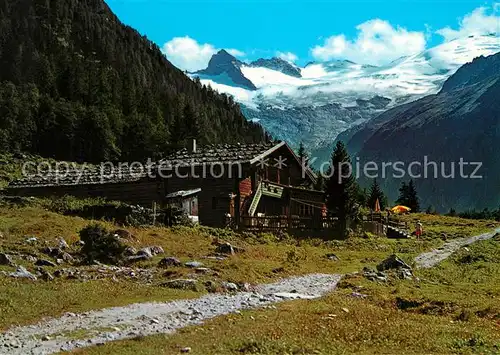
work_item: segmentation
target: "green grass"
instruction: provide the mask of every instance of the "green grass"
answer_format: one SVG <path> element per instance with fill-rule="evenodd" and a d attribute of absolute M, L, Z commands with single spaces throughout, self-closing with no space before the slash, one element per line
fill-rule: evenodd
<path fill-rule="evenodd" d="M 363 286 L 373 296 L 368 300 L 355 300 L 347 296 L 351 291 L 347 282 L 344 290 L 318 301 L 283 304 L 278 312 L 273 310 L 246 312 L 242 315 L 224 317 L 208 322 L 206 326 L 184 330 L 172 337 L 162 336 L 109 345 L 88 351 L 98 353 L 127 353 L 126 346 L 130 346 L 130 353 L 175 353 L 180 345 L 193 347 L 193 353 L 284 353 L 308 353 L 315 350 L 325 353 L 350 353 L 351 345 L 359 352 L 394 350 L 396 345 L 410 349 L 417 336 L 407 335 L 409 339 L 399 339 L 397 333 L 391 332 L 388 324 L 393 323 L 398 327 L 423 326 L 430 322 L 432 331 L 427 349 L 449 352 L 452 343 L 463 344 L 477 335 L 479 343 L 485 342 L 487 350 L 491 342 L 491 317 L 496 311 L 492 287 L 485 281 L 475 285 L 480 292 L 476 295 L 462 274 L 463 266 L 443 264 L 447 271 L 452 270 L 453 279 L 446 279 L 438 269 L 421 272 L 422 283 L 402 282 L 387 286 L 371 284 L 364 280 L 349 280 Z M 360 270 L 365 266 L 374 266 L 390 254 L 397 253 L 409 262 L 418 254 L 441 245 L 445 239 L 477 234 L 498 226 L 492 221 L 471 221 L 455 218 L 420 215 L 403 218 L 421 219 L 426 230 L 423 240 L 392 240 L 374 237 L 365 238 L 357 237 L 344 241 L 298 240 L 288 237 L 281 241 L 268 234 L 258 235 L 238 234 L 231 231 L 199 227 L 195 228 L 177 227 L 126 228 L 136 237 L 130 244 L 137 248 L 150 245 L 161 245 L 166 252 L 165 256 L 175 256 L 184 261 L 196 260 L 204 262 L 213 272 L 207 275 L 196 276 L 202 282 L 207 280 L 256 283 L 269 282 L 287 276 L 318 272 L 329 273 L 346 273 Z M 32 323 L 46 317 L 58 316 L 66 312 L 78 312 L 139 302 L 161 301 L 200 296 L 203 292 L 189 292 L 166 289 L 158 285 L 170 278 L 190 276 L 191 270 L 180 267 L 171 269 L 172 274 L 165 276 L 163 270 L 156 273 L 151 284 L 125 279 L 115 282 L 109 279 L 82 281 L 57 279 L 52 282 L 18 280 L 0 276 L 0 329 L 6 329 L 14 325 Z M 0 206 L 0 252 L 40 253 L 39 249 L 47 245 L 57 245 L 55 237 L 63 237 L 71 244 L 78 240 L 78 231 L 91 222 L 82 218 L 65 216 L 46 210 L 47 206 L 37 202 L 28 207 Z M 477 309 L 462 302 L 452 313 L 443 316 L 422 314 L 415 310 L 403 311 L 394 307 L 396 297 L 434 302 L 459 302 L 462 294 L 473 303 L 472 296 L 481 298 L 481 302 Z M 215 248 L 212 242 L 227 241 L 244 248 L 245 252 L 221 262 L 202 258 L 214 252 Z M 473 312 L 488 313 L 487 317 L 474 317 L 466 324 L 451 322 L 467 306 Z M 154 260 L 137 264 L 137 267 L 155 267 L 162 256 L 157 256 Z M 481 277 L 481 269 L 473 276 L 480 280 L 490 280 L 491 269 Z M 363 328 L 374 340 L 362 338 L 356 331 Z M 38 237 L 38 245 L 26 244 L 25 239 L 32 236 Z M 340 259 L 337 263 L 324 257 L 328 253 L 335 253 Z M 324 318 L 334 313 L 343 322 L 337 322 Z M 109 222 L 100 222 L 111 230 L 119 227 Z M 367 319 L 366 314 L 374 318 L 364 325 L 359 322 Z M 344 306 L 352 310 L 347 315 L 340 310 Z M 35 267 L 25 262 L 20 262 L 33 271 Z M 13 267 L 0 267 L 5 271 L 14 271 Z M 448 299 L 453 292 L 457 293 L 456 299 Z M 456 280 L 465 281 L 461 286 Z"/>
<path fill-rule="evenodd" d="M 500 226 L 499 222 L 488 220 L 475 220 L 437 215 L 419 213 L 397 217 L 403 221 L 408 222 L 411 231 L 413 231 L 418 220 L 422 222 L 424 231 L 423 238 L 425 240 L 444 240 L 470 236 L 489 231 Z"/>
<path fill-rule="evenodd" d="M 436 269 L 416 271 L 420 281 L 393 281 L 388 284 L 373 283 L 356 276 L 344 280 L 339 291 L 319 300 L 283 303 L 274 309 L 247 311 L 239 315 L 230 315 L 207 321 L 204 325 L 184 329 L 171 336 L 161 335 L 111 343 L 101 347 L 85 349 L 77 352 L 83 354 L 176 354 L 181 347 L 191 346 L 193 354 L 400 354 L 498 354 L 500 350 L 500 241 L 486 241 L 470 247 L 469 251 L 463 250 Z M 351 298 L 352 287 L 359 291 L 369 295 L 367 299 Z M 480 256 L 480 261 L 463 264 L 465 255 Z"/>
<path fill-rule="evenodd" d="M 125 305 L 138 302 L 151 301 L 166 301 L 183 298 L 189 298 L 199 296 L 194 292 L 182 291 L 125 281 L 115 282 L 108 280 L 95 280 L 84 282 L 71 280 L 56 280 L 52 282 L 37 282 L 19 281 L 0 278 L 0 312 L 2 316 L 0 322 L 0 329 L 5 329 L 12 326 L 28 324 L 49 316 L 58 316 L 68 312 L 78 313 L 108 307 Z"/>

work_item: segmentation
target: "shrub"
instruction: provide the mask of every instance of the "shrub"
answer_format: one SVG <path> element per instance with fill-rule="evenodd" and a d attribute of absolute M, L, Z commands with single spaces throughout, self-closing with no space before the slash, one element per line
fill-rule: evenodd
<path fill-rule="evenodd" d="M 42 206 L 51 211 L 61 214 L 72 216 L 78 216 L 87 219 L 91 219 L 111 221 L 117 224 L 128 226 L 136 226 L 151 225 L 153 222 L 153 210 L 139 206 L 130 205 L 117 201 L 109 201 L 103 198 L 89 198 L 81 199 L 71 196 L 65 196 L 59 198 L 47 199 L 41 200 Z M 156 222 L 161 222 L 162 217 L 158 217 Z"/>
<path fill-rule="evenodd" d="M 163 212 L 164 213 L 165 225 L 170 226 L 182 226 L 193 227 L 194 224 L 188 216 L 186 212 L 180 208 L 174 205 L 168 205 Z"/>
<path fill-rule="evenodd" d="M 84 243 L 82 247 L 81 252 L 87 263 L 92 263 L 96 261 L 113 264 L 117 264 L 123 261 L 126 247 L 115 235 L 107 231 L 102 225 L 96 224 L 90 224 L 79 232 L 80 238 Z"/>

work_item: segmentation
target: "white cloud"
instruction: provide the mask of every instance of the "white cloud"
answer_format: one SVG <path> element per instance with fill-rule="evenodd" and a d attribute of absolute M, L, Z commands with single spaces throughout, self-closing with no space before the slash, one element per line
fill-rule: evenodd
<path fill-rule="evenodd" d="M 193 71 L 205 69 L 211 57 L 219 50 L 211 44 L 201 44 L 188 36 L 185 37 L 176 37 L 163 45 L 162 51 L 174 65 L 183 70 Z M 246 54 L 236 49 L 227 49 L 228 52 L 234 56 L 242 57 Z"/>
<path fill-rule="evenodd" d="M 277 57 L 284 60 L 292 63 L 298 60 L 298 56 L 291 52 L 279 52 L 279 50 L 276 54 Z"/>
<path fill-rule="evenodd" d="M 245 53 L 236 49 L 227 49 L 226 51 L 235 57 L 244 57 L 245 55 Z"/>
<path fill-rule="evenodd" d="M 185 37 L 177 37 L 164 44 L 162 51 L 173 64 L 183 70 L 194 71 L 204 69 L 212 56 L 217 51 L 211 44 L 201 44 L 187 36 Z"/>
<path fill-rule="evenodd" d="M 352 40 L 347 39 L 343 34 L 331 36 L 325 40 L 322 46 L 318 45 L 311 50 L 313 56 L 317 59 L 323 61 L 335 59 L 347 59 L 358 63 L 367 64 L 374 64 L 378 65 L 387 63 L 402 56 L 417 53 L 425 49 L 426 41 L 424 32 L 415 32 L 399 27 L 394 28 L 389 22 L 378 19 L 373 19 L 357 26 L 358 34 L 356 39 Z"/>
<path fill-rule="evenodd" d="M 459 22 L 459 29 L 455 30 L 449 27 L 439 29 L 436 33 L 444 37 L 445 41 L 450 41 L 457 38 L 461 38 L 473 35 L 481 35 L 493 33 L 500 34 L 500 16 L 496 16 L 500 11 L 500 3 L 494 3 L 492 8 L 482 7 L 477 8 L 470 13 L 464 16 Z"/>

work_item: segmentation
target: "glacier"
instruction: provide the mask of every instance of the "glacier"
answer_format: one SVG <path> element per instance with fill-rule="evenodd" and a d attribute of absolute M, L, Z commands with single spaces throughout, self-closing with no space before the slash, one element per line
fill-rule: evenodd
<path fill-rule="evenodd" d="M 233 57 L 225 51 L 221 51 L 213 56 L 207 69 L 189 75 L 193 77 L 198 76 L 204 85 L 210 85 L 213 89 L 232 96 L 240 104 L 247 119 L 259 122 L 274 138 L 285 140 L 295 148 L 302 141 L 311 155 L 323 160 L 328 159 L 335 140 L 339 134 L 376 116 L 392 107 L 413 101 L 427 95 L 437 93 L 446 79 L 461 66 L 479 56 L 487 56 L 500 51 L 500 41 L 497 34 L 492 33 L 488 35 L 474 35 L 453 40 L 413 55 L 400 58 L 386 65 L 378 66 L 359 64 L 346 60 L 336 60 L 328 62 L 312 62 L 301 68 L 277 58 L 261 59 L 251 63 L 244 63 Z"/>

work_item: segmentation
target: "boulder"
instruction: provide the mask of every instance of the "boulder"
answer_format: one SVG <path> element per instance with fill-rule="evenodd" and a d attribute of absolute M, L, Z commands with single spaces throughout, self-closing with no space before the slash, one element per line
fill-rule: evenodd
<path fill-rule="evenodd" d="M 378 272 L 374 270 L 367 267 L 366 266 L 363 270 L 363 276 L 369 280 L 371 281 L 380 282 L 385 282 L 388 280 L 388 276 L 383 272 Z"/>
<path fill-rule="evenodd" d="M 36 276 L 29 272 L 26 268 L 22 266 L 18 266 L 15 272 L 13 272 L 9 273 L 9 276 L 16 278 L 27 278 L 35 281 L 37 280 Z"/>
<path fill-rule="evenodd" d="M 153 255 L 157 255 L 164 254 L 165 253 L 164 249 L 160 246 L 153 246 L 149 247 L 151 251 L 151 252 Z"/>
<path fill-rule="evenodd" d="M 234 247 L 229 243 L 224 243 L 217 246 L 216 251 L 218 253 L 232 255 L 236 254 L 235 253 Z"/>
<path fill-rule="evenodd" d="M 406 280 L 410 280 L 414 277 L 413 276 L 411 269 L 403 268 L 399 268 L 397 272 L 397 276 L 401 279 Z"/>
<path fill-rule="evenodd" d="M 54 258 L 61 258 L 61 256 L 64 252 L 65 253 L 61 248 L 51 247 L 47 247 L 41 250 L 45 254 Z"/>
<path fill-rule="evenodd" d="M 204 266 L 203 263 L 196 261 L 190 261 L 192 262 L 187 262 L 184 264 L 186 267 L 193 268 L 199 268 Z"/>
<path fill-rule="evenodd" d="M 152 254 L 150 249 L 148 248 L 144 248 L 140 250 L 136 253 L 136 256 L 143 256 L 149 258 L 147 259 L 151 259 L 153 258 L 153 254 Z"/>
<path fill-rule="evenodd" d="M 10 255 L 2 253 L 0 253 L 0 265 L 4 265 L 13 266 L 14 264 L 14 263 Z"/>
<path fill-rule="evenodd" d="M 240 248 L 233 245 L 227 242 L 226 243 L 222 243 L 217 245 L 216 252 L 217 253 L 229 255 L 233 255 L 236 253 L 241 253 L 245 251 L 243 248 Z"/>
<path fill-rule="evenodd" d="M 204 267 L 200 267 L 195 269 L 195 272 L 199 274 L 206 274 L 210 272 L 211 270 L 208 268 Z"/>
<path fill-rule="evenodd" d="M 411 270 L 412 268 L 396 255 L 394 254 L 393 254 L 383 261 L 378 265 L 377 266 L 377 270 L 379 271 L 383 271 L 402 268 Z"/>
<path fill-rule="evenodd" d="M 40 267 L 36 269 L 39 274 L 41 279 L 45 281 L 52 281 L 54 280 L 54 276 L 49 272 Z"/>
<path fill-rule="evenodd" d="M 150 256 L 146 254 L 138 254 L 136 255 L 128 256 L 126 260 L 130 263 L 142 261 L 146 261 L 151 259 L 151 256 Z"/>
<path fill-rule="evenodd" d="M 325 255 L 328 260 L 335 261 L 339 261 L 340 259 L 339 257 L 332 253 L 330 253 Z"/>
<path fill-rule="evenodd" d="M 182 264 L 181 261 L 174 257 L 165 257 L 167 258 L 163 258 L 159 263 L 158 266 L 161 267 L 165 268 L 173 266 L 179 266 Z"/>
<path fill-rule="evenodd" d="M 128 240 L 133 240 L 135 239 L 134 235 L 130 232 L 126 230 L 122 229 L 118 229 L 113 232 L 113 234 L 117 237 Z"/>
<path fill-rule="evenodd" d="M 44 266 L 55 267 L 57 264 L 51 261 L 44 259 L 38 259 L 35 263 L 36 266 Z"/>
<path fill-rule="evenodd" d="M 207 259 L 217 260 L 218 261 L 222 261 L 227 259 L 227 255 L 219 253 L 217 253 L 210 255 L 206 256 Z"/>
<path fill-rule="evenodd" d="M 235 292 L 239 290 L 238 285 L 234 284 L 236 283 L 228 282 L 223 282 L 221 285 L 224 290 L 228 291 Z"/>
<path fill-rule="evenodd" d="M 66 252 L 62 252 L 64 253 L 60 254 L 58 259 L 62 259 L 64 262 L 68 262 L 69 263 L 73 261 L 74 261 L 74 259 L 72 255 Z"/>
<path fill-rule="evenodd" d="M 198 283 L 196 280 L 192 279 L 178 279 L 174 280 L 168 281 L 162 284 L 160 286 L 176 289 L 189 290 L 194 291 L 198 291 Z"/>
<path fill-rule="evenodd" d="M 59 239 L 58 237 L 59 247 L 60 249 L 65 250 L 70 248 L 68 244 L 65 240 L 64 238 L 60 237 Z"/>
<path fill-rule="evenodd" d="M 150 246 L 148 247 L 143 248 L 136 254 L 139 255 L 146 255 L 150 258 L 160 254 L 164 254 L 164 251 L 162 247 L 158 246 Z"/>
<path fill-rule="evenodd" d="M 137 254 L 139 252 L 133 247 L 130 246 L 125 249 L 124 254 L 127 256 L 132 256 Z"/>

